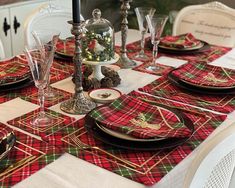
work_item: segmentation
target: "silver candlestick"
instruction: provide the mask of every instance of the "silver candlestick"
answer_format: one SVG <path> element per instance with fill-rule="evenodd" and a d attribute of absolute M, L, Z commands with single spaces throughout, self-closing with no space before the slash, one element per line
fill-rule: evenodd
<path fill-rule="evenodd" d="M 96 107 L 96 104 L 92 101 L 88 99 L 84 96 L 82 84 L 82 72 L 81 68 L 82 62 L 81 51 L 80 44 L 80 40 L 83 29 L 82 24 L 78 23 L 74 23 L 71 21 L 68 22 L 73 25 L 72 26 L 71 32 L 75 37 L 75 51 L 73 59 L 74 67 L 74 72 L 75 88 L 75 92 L 74 96 L 70 99 L 61 103 L 60 107 L 62 111 L 72 114 L 85 114 L 89 112 L 91 110 Z"/>
<path fill-rule="evenodd" d="M 121 53 L 120 58 L 118 63 L 121 67 L 122 68 L 131 68 L 137 65 L 136 62 L 128 58 L 127 53 L 126 46 L 126 42 L 128 30 L 128 22 L 127 18 L 128 14 L 128 10 L 130 9 L 130 5 L 129 3 L 133 1 L 131 0 L 119 0 L 122 2 L 121 9 L 122 20 L 121 25 L 121 40 L 122 38 Z"/>

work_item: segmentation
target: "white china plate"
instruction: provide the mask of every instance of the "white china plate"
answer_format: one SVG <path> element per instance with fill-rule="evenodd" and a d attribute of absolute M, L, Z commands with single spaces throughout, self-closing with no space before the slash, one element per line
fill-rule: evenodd
<path fill-rule="evenodd" d="M 158 137 L 154 138 L 150 138 L 146 139 L 136 138 L 130 135 L 129 135 L 119 132 L 114 131 L 101 125 L 97 122 L 96 123 L 97 127 L 103 131 L 104 132 L 108 134 L 117 138 L 123 139 L 129 141 L 147 142 L 152 141 L 156 141 L 165 139 L 167 138 L 162 138 Z"/>
<path fill-rule="evenodd" d="M 92 90 L 88 93 L 89 97 L 96 102 L 105 104 L 108 103 L 112 102 L 113 101 L 121 96 L 121 92 L 115 89 L 109 88 L 99 88 L 101 89 L 96 89 Z"/>
<path fill-rule="evenodd" d="M 163 45 L 159 45 L 160 48 L 170 50 L 182 51 L 186 51 L 197 50 L 203 47 L 204 45 L 203 41 L 202 43 L 201 41 L 199 45 L 198 43 L 198 45 L 193 47 L 183 48 L 182 49 L 180 48 L 168 47 Z"/>

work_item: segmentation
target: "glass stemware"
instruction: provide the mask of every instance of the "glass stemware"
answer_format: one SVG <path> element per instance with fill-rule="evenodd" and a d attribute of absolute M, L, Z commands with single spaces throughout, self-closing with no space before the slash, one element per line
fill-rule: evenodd
<path fill-rule="evenodd" d="M 50 29 L 51 30 L 42 29 L 44 30 L 37 30 L 32 32 L 32 37 L 33 37 L 35 41 L 35 44 L 42 52 L 44 45 L 49 44 L 53 45 L 55 49 L 56 45 L 56 44 L 59 38 L 60 33 L 59 31 Z M 47 87 L 46 85 L 45 94 L 46 99 L 50 100 L 55 98 L 59 95 L 58 94 L 50 85 L 50 73 L 49 76 L 49 81 Z M 53 58 L 50 60 L 53 61 Z M 50 63 L 52 63 L 51 61 Z"/>
<path fill-rule="evenodd" d="M 35 85 L 38 89 L 38 97 L 40 106 L 40 110 L 37 117 L 30 122 L 33 126 L 38 127 L 43 127 L 48 126 L 51 122 L 52 124 L 52 119 L 47 115 L 46 114 L 44 110 L 44 102 L 45 98 L 44 94 L 44 90 L 48 84 L 49 80 L 49 75 L 50 69 L 52 62 L 54 56 L 55 48 L 52 44 L 47 44 L 42 47 L 38 48 L 39 47 L 26 46 L 24 52 L 26 56 L 32 75 Z"/>
<path fill-rule="evenodd" d="M 151 36 L 151 42 L 153 45 L 153 56 L 152 65 L 151 65 L 148 67 L 147 68 L 148 70 L 155 71 L 159 69 L 160 68 L 156 66 L 156 61 L 158 53 L 158 45 L 160 41 L 160 38 L 162 34 L 164 27 L 168 18 L 168 16 L 167 15 L 155 14 L 155 15 L 151 17 L 152 16 L 147 15 L 146 18 L 150 32 Z"/>
<path fill-rule="evenodd" d="M 151 18 L 154 14 L 156 10 L 156 9 L 148 7 L 138 7 L 134 9 L 136 14 L 138 23 L 141 36 L 141 40 L 140 43 L 141 49 L 140 51 L 135 57 L 139 59 L 146 60 L 148 59 L 148 57 L 145 53 L 144 50 L 145 40 L 145 36 L 148 30 L 148 25 L 145 18 L 146 15 L 149 15 L 150 17 Z"/>

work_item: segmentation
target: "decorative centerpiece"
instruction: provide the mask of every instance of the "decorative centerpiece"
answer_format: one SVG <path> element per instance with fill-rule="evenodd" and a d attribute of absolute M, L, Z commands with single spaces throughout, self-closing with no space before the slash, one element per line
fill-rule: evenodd
<path fill-rule="evenodd" d="M 113 27 L 109 21 L 103 18 L 101 18 L 101 12 L 99 9 L 95 9 L 92 13 L 93 18 L 90 19 L 85 22 L 84 33 L 82 39 L 82 56 L 85 61 L 91 61 L 100 62 L 109 61 L 115 58 L 114 45 L 114 31 Z"/>
<path fill-rule="evenodd" d="M 112 24 L 107 20 L 101 17 L 101 11 L 98 9 L 94 9 L 92 13 L 93 18 L 86 21 L 84 25 L 84 32 L 82 38 L 82 45 L 81 43 L 83 62 L 84 64 L 91 65 L 93 70 L 93 74 L 88 76 L 83 78 L 83 84 L 88 92 L 89 89 L 103 87 L 113 87 L 117 86 L 117 81 L 112 81 L 113 76 L 109 76 L 105 75 L 101 68 L 102 66 L 112 64 L 117 62 L 119 58 L 118 54 L 115 53 L 114 30 Z M 117 76 L 120 84 L 120 79 L 117 73 L 112 73 L 112 75 L 115 74 L 115 80 Z"/>

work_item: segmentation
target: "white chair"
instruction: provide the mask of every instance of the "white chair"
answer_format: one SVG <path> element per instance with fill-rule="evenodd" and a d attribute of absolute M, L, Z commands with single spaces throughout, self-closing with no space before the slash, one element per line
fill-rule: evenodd
<path fill-rule="evenodd" d="M 5 53 L 2 41 L 0 39 L 0 59 L 4 59 L 5 57 Z"/>
<path fill-rule="evenodd" d="M 195 37 L 199 39 L 207 42 L 211 44 L 224 46 L 229 47 L 235 47 L 235 10 L 219 2 L 214 1 L 209 3 L 198 5 L 193 5 L 185 7 L 181 10 L 179 12 L 177 15 L 173 25 L 173 30 L 172 35 L 178 35 L 191 32 Z"/>
<path fill-rule="evenodd" d="M 67 9 L 62 7 L 47 5 L 49 4 L 44 4 L 33 12 L 27 19 L 24 24 L 25 43 L 29 45 L 33 44 L 33 39 L 31 33 L 34 30 L 41 30 L 45 29 L 49 30 L 52 29 L 60 31 L 60 38 L 66 38 L 72 36 L 71 32 L 71 28 L 72 26 L 67 22 L 71 20 L 72 20 L 72 13 L 71 9 Z M 81 15 L 81 20 L 84 20 L 82 16 Z"/>
<path fill-rule="evenodd" d="M 230 183 L 231 177 L 232 177 L 235 165 L 235 124 L 232 124 L 216 135 L 198 151 L 198 153 L 189 167 L 186 176 L 183 188 L 228 188 Z"/>

